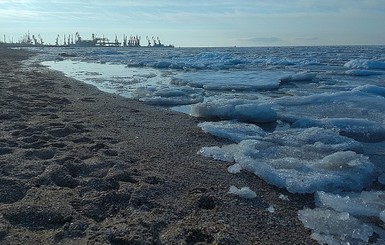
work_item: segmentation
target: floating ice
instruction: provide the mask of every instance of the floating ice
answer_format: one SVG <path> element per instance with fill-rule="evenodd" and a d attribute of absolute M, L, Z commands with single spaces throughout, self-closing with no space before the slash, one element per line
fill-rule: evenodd
<path fill-rule="evenodd" d="M 192 106 L 191 115 L 198 117 L 210 118 L 231 119 L 237 119 L 241 121 L 260 123 L 264 123 L 273 122 L 277 120 L 277 116 L 276 112 L 272 109 L 270 105 L 266 104 L 260 104 L 253 102 L 237 99 L 232 100 L 223 100 L 209 101 L 193 105 Z"/>
<path fill-rule="evenodd" d="M 331 237 L 335 241 L 339 241 L 348 244 L 357 244 L 357 242 L 368 242 L 373 233 L 373 228 L 354 217 L 345 212 L 341 213 L 333 210 L 330 210 L 317 208 L 315 209 L 306 209 L 298 211 L 298 216 L 304 225 L 304 226 L 313 230 L 313 233 L 317 233 L 312 237 L 317 239 L 321 244 L 325 241 L 324 239 L 330 240 Z"/>
<path fill-rule="evenodd" d="M 188 87 L 172 88 L 163 88 L 147 87 L 143 87 L 137 89 L 134 93 L 133 97 L 147 104 L 169 106 L 184 105 L 198 103 L 203 101 L 203 97 L 202 93 L 203 91 L 199 89 L 193 89 Z"/>
<path fill-rule="evenodd" d="M 267 208 L 268 212 L 273 213 L 275 212 L 275 209 L 273 205 L 271 205 Z"/>
<path fill-rule="evenodd" d="M 279 98 L 273 101 L 273 102 L 279 106 L 272 105 L 281 120 L 292 122 L 301 119 L 322 119 L 329 118 L 358 119 L 371 121 L 381 125 L 385 122 L 384 104 L 385 104 L 384 88 L 372 85 L 370 86 L 359 86 L 349 91 L 313 94 L 308 96 L 288 96 Z"/>
<path fill-rule="evenodd" d="M 279 197 L 279 199 L 286 201 L 290 201 L 290 200 L 288 196 L 283 194 L 280 194 Z"/>
<path fill-rule="evenodd" d="M 365 142 L 380 142 L 385 140 L 385 128 L 381 124 L 364 119 L 342 118 L 328 118 L 326 119 L 321 119 L 317 120 L 313 119 L 301 119 L 296 121 L 292 126 L 301 128 L 312 127 L 337 128 L 340 132 L 340 134 L 354 139 L 358 141 Z"/>
<path fill-rule="evenodd" d="M 242 166 L 240 164 L 236 163 L 228 167 L 228 172 L 231 173 L 235 174 L 238 173 L 242 170 Z"/>
<path fill-rule="evenodd" d="M 352 215 L 357 216 L 368 216 L 380 218 L 380 214 L 385 208 L 385 191 L 364 191 L 360 193 L 355 193 L 333 194 L 321 191 L 320 192 L 316 192 L 315 197 L 317 206 L 322 207 L 331 208 L 337 211 L 342 212 L 346 212 Z"/>
<path fill-rule="evenodd" d="M 240 189 L 234 186 L 231 186 L 228 193 L 240 196 L 241 198 L 250 199 L 255 198 L 257 194 L 248 187 L 243 187 Z"/>
<path fill-rule="evenodd" d="M 383 73 L 375 71 L 365 70 L 349 70 L 345 72 L 347 75 L 360 76 L 368 76 L 379 75 L 383 74 Z"/>
<path fill-rule="evenodd" d="M 352 92 L 360 91 L 363 92 L 370 94 L 377 95 L 385 97 L 385 87 L 381 87 L 373 85 L 362 85 L 364 86 L 359 86 L 353 89 Z"/>
<path fill-rule="evenodd" d="M 209 71 L 205 70 L 203 71 L 198 71 L 179 75 L 174 77 L 173 84 L 182 85 L 187 85 L 192 87 L 203 88 L 207 90 L 211 90 L 230 91 L 235 90 L 240 91 L 263 90 L 273 90 L 278 89 L 279 85 L 279 75 L 286 73 L 273 73 L 269 71 L 259 72 L 242 71 L 234 70 L 230 72 L 228 71 Z"/>
<path fill-rule="evenodd" d="M 381 174 L 378 178 L 378 180 L 381 184 L 385 185 L 385 173 Z"/>
<path fill-rule="evenodd" d="M 296 73 L 296 74 L 281 78 L 281 82 L 300 82 L 309 81 L 313 81 L 317 75 L 316 73 L 310 72 L 298 72 L 300 73 Z"/>
<path fill-rule="evenodd" d="M 385 224 L 385 210 L 383 210 L 380 214 L 380 218 Z"/>
<path fill-rule="evenodd" d="M 226 138 L 231 140 L 235 142 L 239 142 L 246 139 L 260 139 L 266 135 L 265 131 L 259 127 L 253 124 L 243 123 L 235 121 L 222 121 L 218 122 L 204 122 L 197 125 L 201 127 L 204 132 L 209 133 L 218 137 Z"/>
<path fill-rule="evenodd" d="M 304 193 L 311 193 L 320 190 L 330 191 L 349 190 L 361 190 L 373 181 L 374 166 L 366 157 L 351 150 L 359 150 L 359 144 L 348 138 L 337 134 L 333 134 L 333 131 L 319 128 L 312 128 L 303 130 L 294 129 L 286 130 L 282 132 L 276 131 L 259 140 L 244 140 L 237 144 L 214 149 L 213 157 L 220 152 L 221 158 L 228 159 L 233 159 L 229 156 L 232 155 L 234 160 L 238 164 L 244 169 L 252 172 L 269 183 L 286 189 L 291 192 Z"/>
<path fill-rule="evenodd" d="M 385 69 L 385 62 L 379 61 L 370 60 L 362 59 L 353 59 L 355 60 L 351 60 L 343 65 L 348 68 L 358 69 L 362 68 L 367 69 Z"/>
<path fill-rule="evenodd" d="M 212 146 L 214 147 L 204 147 L 199 150 L 198 154 L 202 155 L 203 156 L 212 158 L 215 160 L 217 160 L 227 162 L 233 162 L 234 160 L 233 154 L 232 154 L 223 148 L 221 148 L 217 146 Z M 227 149 L 229 148 L 228 146 Z"/>

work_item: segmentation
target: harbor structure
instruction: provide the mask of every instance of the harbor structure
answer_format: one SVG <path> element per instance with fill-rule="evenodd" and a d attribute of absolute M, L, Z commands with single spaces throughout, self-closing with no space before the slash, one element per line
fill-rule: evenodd
<path fill-rule="evenodd" d="M 92 33 L 91 39 L 83 39 L 77 31 L 75 35 L 70 34 L 61 36 L 58 34 L 55 40 L 55 45 L 49 45 L 45 44 L 40 34 L 36 36 L 32 35 L 28 32 L 17 42 L 7 42 L 4 34 L 4 41 L 0 41 L 0 46 L 11 47 L 141 47 L 141 37 L 137 35 L 123 35 L 123 42 L 120 42 L 116 34 L 114 41 L 111 41 L 107 38 L 103 36 L 99 37 Z M 159 37 L 155 38 L 153 35 L 151 40 L 147 35 L 148 45 L 143 47 L 160 47 L 173 48 L 173 45 L 165 45 L 161 43 Z"/>

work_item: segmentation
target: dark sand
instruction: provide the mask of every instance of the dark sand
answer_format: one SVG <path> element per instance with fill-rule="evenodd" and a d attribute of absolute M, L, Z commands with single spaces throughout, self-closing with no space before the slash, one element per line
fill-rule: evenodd
<path fill-rule="evenodd" d="M 234 175 L 227 172 L 227 164 L 202 157 L 196 153 L 202 146 L 223 145 L 224 141 L 203 133 L 197 126 L 198 120 L 185 115 L 146 105 L 132 100 L 101 92 L 94 88 L 30 62 L 23 61 L 31 55 L 23 51 L 0 49 L 0 244 L 228 244 L 314 244 L 309 232 L 297 218 L 297 211 L 306 206 L 313 206 L 312 195 L 292 195 L 284 190 L 270 186 L 248 172 Z M 248 186 L 257 193 L 257 198 L 250 200 L 227 194 L 231 184 L 239 187 Z M 281 193 L 289 196 L 290 202 L 278 198 Z M 272 214 L 266 210 L 272 203 L 276 211 Z"/>

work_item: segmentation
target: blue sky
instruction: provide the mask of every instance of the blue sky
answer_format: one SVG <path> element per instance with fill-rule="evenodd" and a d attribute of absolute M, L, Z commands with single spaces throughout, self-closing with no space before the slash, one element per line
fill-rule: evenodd
<path fill-rule="evenodd" d="M 383 26 L 385 22 L 385 0 L 250 0 L 196 0 L 192 1 L 174 0 L 81 0 L 0 0 L 0 40 L 4 41 L 4 34 L 8 42 L 12 37 L 15 42 L 25 33 L 40 34 L 46 43 L 54 43 L 57 35 L 62 36 L 79 32 L 83 39 L 89 39 L 92 33 L 114 39 L 116 33 L 121 40 L 123 35 L 141 35 L 143 44 L 146 36 L 159 36 L 163 43 L 178 46 L 271 46 L 294 45 L 340 45 L 363 44 L 385 44 L 385 32 Z"/>

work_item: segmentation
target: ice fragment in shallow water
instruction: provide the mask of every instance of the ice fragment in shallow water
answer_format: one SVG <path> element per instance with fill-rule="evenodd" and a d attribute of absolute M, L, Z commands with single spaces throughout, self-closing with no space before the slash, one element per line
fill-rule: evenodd
<path fill-rule="evenodd" d="M 266 132 L 261 128 L 253 124 L 243 123 L 235 121 L 222 121 L 218 122 L 204 122 L 197 125 L 201 127 L 204 132 L 209 133 L 218 137 L 226 138 L 231 140 L 235 142 L 239 142 L 246 139 L 259 139 L 265 136 Z"/>
<path fill-rule="evenodd" d="M 353 59 L 355 60 L 351 60 L 343 65 L 345 66 L 344 67 L 351 68 L 355 68 L 376 69 L 385 69 L 385 62 L 381 61 L 370 60 L 364 59 Z"/>
<path fill-rule="evenodd" d="M 212 147 L 204 147 L 199 150 L 198 154 L 200 154 L 206 157 L 210 157 L 216 160 L 228 162 L 232 162 L 234 159 L 231 153 L 230 153 L 219 147 L 216 146 Z"/>
<path fill-rule="evenodd" d="M 322 119 L 318 120 L 312 119 L 300 119 L 293 123 L 293 127 L 303 128 L 316 127 L 333 129 L 334 128 L 338 129 L 341 135 L 354 139 L 361 142 L 372 142 L 370 143 L 380 142 L 385 140 L 385 128 L 380 124 L 376 122 L 371 121 L 364 119 L 340 118 L 334 118 L 332 119 Z"/>
<path fill-rule="evenodd" d="M 298 211 L 298 216 L 306 228 L 310 228 L 315 233 L 328 236 L 332 236 L 335 238 L 343 238 L 342 242 L 352 242 L 354 245 L 354 241 L 359 242 L 361 241 L 368 242 L 369 238 L 373 233 L 373 228 L 366 224 L 360 221 L 354 217 L 345 212 L 341 213 L 333 210 L 328 210 L 318 208 L 314 209 L 306 209 Z"/>
<path fill-rule="evenodd" d="M 381 174 L 378 178 L 378 180 L 381 184 L 385 185 L 385 173 Z"/>
<path fill-rule="evenodd" d="M 380 214 L 380 218 L 385 224 L 385 210 L 383 210 Z"/>
<path fill-rule="evenodd" d="M 296 82 L 311 81 L 315 78 L 317 74 L 316 73 L 308 72 L 300 72 L 293 75 L 292 75 L 279 79 L 283 82 Z"/>
<path fill-rule="evenodd" d="M 203 103 L 196 104 L 191 106 L 191 112 L 192 116 L 208 118 L 217 118 L 229 120 L 232 119 L 237 119 L 241 121 L 251 122 L 258 123 L 262 123 L 275 122 L 277 119 L 277 114 L 271 106 L 267 104 L 263 104 L 255 103 L 255 101 L 251 101 L 238 99 L 232 100 L 217 100 L 207 101 Z"/>
<path fill-rule="evenodd" d="M 273 205 L 270 205 L 267 209 L 270 213 L 274 213 L 275 211 L 275 209 Z"/>
<path fill-rule="evenodd" d="M 279 199 L 286 201 L 290 201 L 288 196 L 283 194 L 280 194 L 279 197 Z"/>
<path fill-rule="evenodd" d="M 242 198 L 251 199 L 256 197 L 256 193 L 253 191 L 248 187 L 243 187 L 240 189 L 234 186 L 231 186 L 228 193 L 240 196 Z"/>
<path fill-rule="evenodd" d="M 367 216 L 376 217 L 380 218 L 380 214 L 385 208 L 385 191 L 364 191 L 360 193 L 352 193 L 336 194 L 328 193 L 321 191 L 320 192 L 316 192 L 315 197 L 317 206 L 322 207 L 331 208 L 337 211 L 342 212 L 347 212 L 352 215 L 361 216 Z"/>
<path fill-rule="evenodd" d="M 227 169 L 229 173 L 233 173 L 234 174 L 239 173 L 242 169 L 242 167 L 238 164 L 236 164 L 238 163 L 234 164 L 228 167 L 228 169 Z"/>

